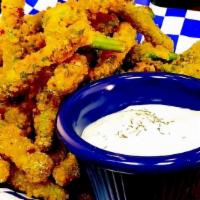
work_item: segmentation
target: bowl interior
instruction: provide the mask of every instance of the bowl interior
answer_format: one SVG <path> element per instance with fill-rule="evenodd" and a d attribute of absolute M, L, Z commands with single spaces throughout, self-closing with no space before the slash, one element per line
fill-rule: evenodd
<path fill-rule="evenodd" d="M 102 82 L 98 82 L 92 85 L 87 89 L 80 92 L 73 98 L 73 104 L 70 110 L 70 121 L 74 130 L 75 130 L 77 134 L 81 135 L 84 128 L 91 123 L 102 117 L 112 113 L 123 109 L 130 105 L 149 104 L 162 104 L 175 106 L 189 108 L 196 110 L 200 110 L 200 82 L 196 80 L 196 84 L 192 84 L 194 80 L 190 82 L 186 77 L 182 78 L 171 75 L 159 75 L 142 74 L 134 75 L 129 74 L 123 76 L 115 77 L 111 79 L 106 79 Z"/>
<path fill-rule="evenodd" d="M 149 104 L 162 104 L 188 108 L 196 110 L 200 110 L 200 81 L 196 79 L 184 76 L 164 73 L 129 73 L 127 74 L 115 76 L 98 81 L 83 88 L 77 92 L 62 104 L 58 117 L 59 127 L 58 125 L 58 130 L 68 146 L 68 148 L 82 157 L 86 156 L 88 160 L 92 159 L 92 155 L 88 155 L 95 152 L 96 159 L 99 158 L 98 162 L 103 162 L 108 158 L 116 162 L 116 156 L 119 162 L 123 160 L 128 161 L 126 163 L 133 161 L 153 166 L 153 164 L 166 161 L 167 160 L 176 157 L 175 161 L 182 159 L 179 164 L 181 164 L 185 155 L 169 156 L 156 157 L 154 161 L 150 158 L 142 159 L 144 158 L 139 158 L 112 153 L 107 152 L 94 147 L 78 137 L 81 135 L 84 128 L 91 123 L 104 116 L 125 108 L 130 105 Z M 195 159 L 200 159 L 194 156 L 193 157 L 193 163 L 196 163 Z M 104 158 L 103 153 L 109 156 Z M 87 150 L 86 154 L 83 153 Z"/>

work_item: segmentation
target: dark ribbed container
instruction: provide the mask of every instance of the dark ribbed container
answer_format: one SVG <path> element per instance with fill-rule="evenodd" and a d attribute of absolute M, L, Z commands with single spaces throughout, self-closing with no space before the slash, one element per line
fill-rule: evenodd
<path fill-rule="evenodd" d="M 159 6 L 168 7 L 186 8 L 190 8 L 198 6 L 200 6 L 200 1 L 198 0 L 151 0 L 152 3 Z"/>
<path fill-rule="evenodd" d="M 200 196 L 198 196 L 198 184 L 200 180 L 200 170 L 198 169 L 180 171 L 180 172 L 167 173 L 157 174 L 149 174 L 137 175 L 127 174 L 119 172 L 109 170 L 93 166 L 88 167 L 88 164 L 85 169 L 87 173 L 93 188 L 94 194 L 96 200 L 199 200 Z"/>

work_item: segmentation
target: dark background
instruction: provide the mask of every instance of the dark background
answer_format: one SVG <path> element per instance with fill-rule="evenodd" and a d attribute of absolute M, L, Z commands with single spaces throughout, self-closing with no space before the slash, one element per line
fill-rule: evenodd
<path fill-rule="evenodd" d="M 200 10 L 200 0 L 151 0 L 151 2 L 155 4 L 155 5 L 167 7 L 177 7 L 189 9 Z"/>
<path fill-rule="evenodd" d="M 151 2 L 159 6 L 172 7 L 177 7 L 198 10 L 200 10 L 200 0 L 151 0 Z M 1 0 L 0 0 L 0 4 L 1 4 Z M 1 7 L 0 10 L 1 12 Z"/>

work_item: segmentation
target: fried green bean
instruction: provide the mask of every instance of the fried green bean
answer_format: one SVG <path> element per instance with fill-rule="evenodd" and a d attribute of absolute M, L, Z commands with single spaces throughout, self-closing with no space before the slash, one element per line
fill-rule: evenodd
<path fill-rule="evenodd" d="M 131 52 L 131 58 L 130 56 L 131 63 L 132 65 L 128 71 L 137 72 L 152 72 L 161 71 L 161 69 L 164 63 L 170 63 L 174 60 L 176 60 L 178 56 L 174 52 L 170 52 L 169 50 L 164 47 L 159 45 L 155 46 L 148 42 L 144 42 L 141 44 L 139 44 L 135 46 Z"/>
<path fill-rule="evenodd" d="M 69 63 L 64 63 L 56 67 L 54 74 L 49 80 L 47 83 L 48 90 L 52 92 L 54 95 L 58 96 L 62 96 L 70 93 L 76 90 L 81 82 L 83 81 L 88 74 L 88 65 L 86 57 L 81 55 L 75 54 Z"/>
<path fill-rule="evenodd" d="M 37 33 L 36 33 L 32 35 L 24 35 L 22 42 L 21 40 L 21 45 L 24 50 L 24 53 L 25 55 L 24 58 L 27 54 L 32 54 L 30 53 L 36 52 L 46 46 L 45 38 L 43 33 L 39 32 Z"/>
<path fill-rule="evenodd" d="M 166 62 L 170 62 L 176 59 L 178 55 L 173 52 L 171 52 L 167 49 L 160 45 L 154 46 L 151 43 L 145 42 L 141 44 L 135 46 L 132 53 L 132 58 L 134 62 L 137 62 L 149 60 L 160 60 Z"/>
<path fill-rule="evenodd" d="M 0 183 L 5 183 L 10 175 L 10 163 L 9 162 L 4 160 L 1 158 L 0 159 Z"/>
<path fill-rule="evenodd" d="M 53 135 L 56 116 L 60 102 L 63 96 L 68 94 L 76 90 L 79 85 L 85 78 L 88 74 L 88 66 L 87 59 L 83 56 L 77 54 L 73 57 L 69 63 L 65 63 L 58 65 L 54 72 L 54 74 L 47 83 L 47 87 L 42 92 L 37 95 L 37 104 L 34 119 L 34 125 L 36 134 L 36 138 L 35 143 L 43 152 L 49 149 L 52 143 L 52 137 Z"/>
<path fill-rule="evenodd" d="M 75 156 L 73 154 L 69 153 L 65 159 L 57 166 L 54 168 L 53 172 L 53 176 L 57 184 L 61 186 L 65 186 L 67 185 L 75 179 L 79 178 L 80 175 L 78 163 Z"/>
<path fill-rule="evenodd" d="M 139 7 L 135 6 L 131 3 L 127 3 L 125 7 L 122 10 L 123 13 L 137 30 L 145 36 L 146 41 L 150 42 L 154 45 L 159 45 L 163 46 L 168 49 L 168 50 L 173 51 L 174 47 L 173 46 L 173 42 L 168 36 L 161 32 L 161 31 L 159 28 L 154 22 L 152 18 L 152 14 L 150 11 L 149 13 L 147 12 L 145 7 Z"/>
<path fill-rule="evenodd" d="M 24 14 L 23 10 L 25 3 L 25 1 L 23 0 L 14 1 L 10 0 L 2 0 L 1 9 L 2 7 L 2 18 L 6 25 L 8 25 L 9 26 L 4 28 L 6 28 L 19 29 L 21 25 L 23 22 L 23 18 Z"/>
<path fill-rule="evenodd" d="M 136 32 L 129 23 L 128 23 L 125 22 L 120 24 L 118 32 L 114 33 L 114 38 L 120 40 L 124 42 L 125 46 L 125 51 L 122 53 L 107 51 L 102 51 L 100 54 L 97 66 L 93 69 L 90 72 L 90 78 L 93 80 L 97 80 L 104 77 L 112 75 L 116 70 L 120 68 L 121 65 L 127 54 L 130 50 L 136 43 L 136 39 L 135 41 L 136 36 Z"/>
<path fill-rule="evenodd" d="M 46 182 L 40 183 L 31 183 L 24 173 L 21 171 L 17 169 L 15 169 L 9 181 L 10 184 L 16 189 L 23 192 L 26 192 L 27 196 L 32 197 L 41 198 L 45 200 L 66 200 L 70 197 L 69 196 L 62 188 L 48 180 Z"/>
<path fill-rule="evenodd" d="M 49 156 L 43 153 L 39 152 L 34 144 L 32 144 L 30 140 L 26 137 L 24 137 L 22 131 L 13 124 L 9 124 L 3 121 L 0 121 L 0 155 L 4 155 L 9 158 L 12 162 L 14 162 L 17 167 L 24 171 L 26 175 L 30 182 L 42 182 L 47 180 L 51 172 L 53 165 L 53 163 Z"/>
<path fill-rule="evenodd" d="M 6 110 L 3 117 L 4 121 L 10 124 L 13 124 L 21 130 L 22 130 L 24 136 L 28 136 L 31 131 L 31 120 L 30 122 L 31 113 L 30 111 L 26 111 L 26 112 L 22 110 L 23 109 L 19 107 L 21 106 L 15 106 L 11 107 L 6 107 Z"/>
<path fill-rule="evenodd" d="M 3 65 L 3 40 L 5 33 L 4 26 L 3 25 L 2 18 L 0 18 L 0 67 L 4 66 Z"/>
<path fill-rule="evenodd" d="M 162 65 L 162 70 L 166 72 L 176 73 L 191 76 L 196 78 L 200 78 L 200 42 L 198 41 L 189 49 L 180 55 L 179 55 L 177 60 L 176 60 L 170 64 L 166 64 Z"/>
<path fill-rule="evenodd" d="M 153 15 L 152 11 L 148 8 L 143 6 L 135 6 L 131 1 L 121 0 L 109 0 L 105 1 L 97 0 L 88 0 L 86 4 L 84 0 L 79 0 L 79 6 L 83 9 L 88 10 L 91 12 L 96 13 L 100 12 L 104 13 L 108 13 L 111 11 L 119 15 L 120 17 L 123 16 L 125 17 L 125 21 L 128 21 L 132 23 L 133 27 L 137 29 L 138 32 L 142 33 L 145 37 L 146 41 L 148 41 L 155 45 L 161 45 L 170 50 L 171 51 L 173 51 L 173 42 L 168 36 L 161 32 L 161 31 L 158 26 L 157 27 L 153 20 Z"/>
<path fill-rule="evenodd" d="M 119 41 L 109 38 L 104 35 L 94 31 L 90 25 L 89 21 L 88 21 L 86 12 L 80 8 L 79 9 L 78 3 L 74 2 L 72 3 L 74 4 L 67 3 L 61 4 L 57 4 L 57 6 L 46 11 L 43 20 L 43 24 L 46 41 L 47 45 L 52 45 L 52 44 L 61 42 L 65 45 L 69 45 L 69 40 L 73 42 L 73 40 L 77 40 L 77 37 L 83 37 L 81 41 L 85 41 L 85 45 L 90 45 L 95 48 L 97 48 L 111 50 L 123 51 L 124 49 L 123 43 Z M 66 25 L 67 27 L 75 23 L 80 20 L 81 19 L 82 28 L 76 27 L 74 25 L 74 30 L 69 33 L 66 33 Z M 84 32 L 88 32 L 85 35 Z M 52 27 L 54 27 L 53 31 Z"/>
<path fill-rule="evenodd" d="M 40 12 L 35 15 L 28 15 L 24 16 L 24 21 L 22 25 L 21 26 L 21 33 L 20 31 L 21 37 L 21 45 L 23 49 L 24 53 L 23 58 L 28 54 L 30 54 L 37 51 L 46 46 L 45 37 L 43 32 L 42 23 L 42 19 L 44 15 L 45 12 L 43 11 L 44 12 Z"/>
<path fill-rule="evenodd" d="M 59 97 L 55 96 L 45 88 L 45 89 L 38 93 L 37 98 L 37 102 L 35 110 L 33 120 L 34 118 L 34 125 L 36 137 L 35 138 L 35 145 L 42 151 L 47 151 L 51 147 L 53 136 L 56 116 L 60 102 L 61 101 Z"/>
<path fill-rule="evenodd" d="M 36 52 L 26 56 L 23 60 L 17 61 L 11 69 L 5 69 L 1 70 L 0 77 L 0 101 L 5 101 L 6 99 L 14 97 L 24 93 L 28 90 L 33 82 L 39 78 L 38 75 L 41 71 L 45 71 L 47 69 L 53 64 L 57 64 L 61 63 L 70 58 L 79 47 L 93 44 L 93 41 L 95 41 L 94 46 L 101 48 L 102 41 L 112 49 L 119 48 L 119 46 L 112 46 L 114 40 L 114 44 L 122 44 L 117 41 L 103 36 L 99 33 L 96 35 L 91 33 L 91 27 L 87 24 L 84 23 L 80 20 L 67 28 L 64 34 L 66 38 L 63 42 L 59 43 L 56 41 L 48 45 L 42 49 Z M 107 44 L 106 41 L 112 41 Z M 100 37 L 102 39 L 96 39 Z"/>
<path fill-rule="evenodd" d="M 25 15 L 24 17 L 24 21 L 22 25 L 21 26 L 21 34 L 24 36 L 31 35 L 35 34 L 39 32 L 42 32 L 42 21 L 45 11 L 41 11 L 43 12 L 40 12 L 34 15 Z"/>
<path fill-rule="evenodd" d="M 25 2 L 24 0 L 14 1 L 6 0 L 2 0 L 2 21 L 5 33 L 4 35 L 4 39 L 2 44 L 3 46 L 3 64 L 4 68 L 11 68 L 15 62 L 21 58 L 23 54 L 23 49 L 20 44 L 20 28 L 23 22 L 24 12 L 23 14 L 23 9 Z"/>

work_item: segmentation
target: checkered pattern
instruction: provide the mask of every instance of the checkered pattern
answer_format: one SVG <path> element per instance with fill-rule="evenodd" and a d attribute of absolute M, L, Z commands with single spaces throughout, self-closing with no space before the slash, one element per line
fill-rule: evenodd
<path fill-rule="evenodd" d="M 200 39 L 200 12 L 198 11 L 187 10 L 183 9 L 169 8 L 165 8 L 156 6 L 150 3 L 149 0 L 136 0 L 137 5 L 138 4 L 146 5 L 150 7 L 151 7 L 154 12 L 155 16 L 155 22 L 161 29 L 164 33 L 168 35 L 173 39 L 175 46 L 175 52 L 180 53 L 187 49 L 194 43 L 198 40 Z"/>
<path fill-rule="evenodd" d="M 59 0 L 44 0 L 46 1 L 42 0 L 26 0 L 25 11 L 26 14 L 35 14 L 39 11 L 44 10 L 48 7 L 52 7 L 55 6 L 58 1 Z M 62 2 L 64 1 L 60 1 L 58 2 Z"/>
<path fill-rule="evenodd" d="M 162 31 L 170 36 L 174 41 L 176 49 L 175 49 L 177 53 L 179 53 L 187 49 L 195 42 L 200 38 L 200 12 L 198 11 L 194 11 L 181 9 L 169 8 L 164 8 L 158 7 L 152 4 L 150 4 L 151 9 L 152 8 L 156 15 L 155 20 L 161 28 Z M 159 21 L 157 19 L 158 17 Z"/>
<path fill-rule="evenodd" d="M 136 4 L 141 5 L 145 5 L 151 7 L 154 12 L 155 16 L 155 22 L 161 29 L 164 33 L 169 35 L 173 40 L 175 45 L 175 52 L 180 53 L 187 49 L 195 42 L 200 38 L 200 12 L 198 11 L 194 11 L 181 9 L 169 8 L 165 8 L 156 6 L 150 3 L 150 0 L 136 0 Z M 65 0 L 26 0 L 25 12 L 30 14 L 34 14 L 41 10 L 45 10 L 47 7 L 51 7 L 56 5 L 57 2 L 64 2 Z M 138 40 L 142 40 L 143 38 L 141 34 L 138 35 Z"/>

